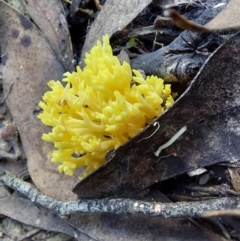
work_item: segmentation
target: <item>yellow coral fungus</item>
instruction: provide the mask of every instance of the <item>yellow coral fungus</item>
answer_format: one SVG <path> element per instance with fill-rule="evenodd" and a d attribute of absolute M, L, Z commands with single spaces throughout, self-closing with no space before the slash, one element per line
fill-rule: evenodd
<path fill-rule="evenodd" d="M 85 167 L 84 176 L 95 170 L 104 163 L 106 154 L 109 150 L 117 148 L 129 139 L 138 133 L 149 123 L 166 109 L 172 105 L 174 101 L 171 94 L 171 85 L 164 84 L 163 80 L 155 76 L 151 76 L 144 79 L 140 72 L 131 69 L 130 65 L 126 62 L 120 63 L 117 57 L 113 56 L 112 49 L 109 43 L 109 37 L 104 35 L 102 45 L 99 41 L 86 56 L 85 61 L 86 67 L 82 70 L 79 66 L 74 73 L 65 73 L 63 81 L 67 84 L 64 86 L 61 82 L 52 80 L 47 84 L 52 90 L 45 93 L 39 105 L 44 111 L 38 116 L 45 125 L 52 126 L 52 131 L 47 134 L 43 134 L 42 139 L 49 142 L 53 142 L 56 149 L 53 151 L 51 161 L 61 163 L 57 170 L 71 176 L 77 168 Z"/>

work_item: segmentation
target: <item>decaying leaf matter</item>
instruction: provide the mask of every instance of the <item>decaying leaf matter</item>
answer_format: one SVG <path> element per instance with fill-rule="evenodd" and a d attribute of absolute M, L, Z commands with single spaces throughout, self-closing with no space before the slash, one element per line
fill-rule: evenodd
<path fill-rule="evenodd" d="M 31 177 L 38 188 L 45 193 L 60 199 L 74 199 L 75 195 L 68 188 L 73 185 L 76 179 L 67 177 L 62 177 L 58 172 L 54 164 L 49 162 L 50 157 L 52 150 L 52 146 L 45 143 L 41 140 L 42 133 L 48 131 L 39 121 L 36 117 L 39 111 L 38 103 L 41 99 L 42 95 L 47 89 L 47 81 L 51 79 L 60 79 L 64 72 L 64 68 L 54 53 L 46 40 L 34 25 L 21 14 L 2 1 L 0 1 L 0 19 L 1 59 L 3 82 L 4 95 L 8 96 L 6 101 L 11 113 L 14 122 L 18 128 L 23 145 L 28 161 L 28 167 Z"/>
<path fill-rule="evenodd" d="M 103 35 L 107 34 L 111 37 L 114 33 L 121 30 L 125 27 L 151 2 L 151 0 L 131 0 L 133 1 L 125 0 L 117 1 L 111 0 L 107 0 L 103 8 L 92 25 L 90 30 L 86 38 L 85 43 L 82 50 L 81 56 L 81 60 L 83 60 L 86 52 L 87 52 L 93 47 L 97 40 L 102 38 Z"/>
<path fill-rule="evenodd" d="M 203 26 L 206 28 L 211 31 L 218 31 L 234 29 L 239 29 L 240 27 L 240 21 L 239 17 L 240 13 L 240 5 L 239 0 L 231 0 L 228 5 L 226 9 L 223 11 L 217 16 L 212 20 L 205 25 Z"/>
<path fill-rule="evenodd" d="M 49 42 L 51 47 L 64 67 L 66 71 L 73 71 L 73 62 L 72 64 L 73 57 L 72 48 L 68 26 L 68 25 L 61 1 L 54 0 L 54 1 L 43 0 L 39 1 L 27 0 L 29 1 L 21 1 L 24 6 L 27 10 L 31 18 L 38 27 Z"/>

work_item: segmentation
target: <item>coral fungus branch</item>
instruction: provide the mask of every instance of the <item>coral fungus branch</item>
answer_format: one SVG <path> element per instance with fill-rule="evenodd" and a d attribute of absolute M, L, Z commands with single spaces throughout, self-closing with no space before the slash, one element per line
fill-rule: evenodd
<path fill-rule="evenodd" d="M 172 105 L 174 101 L 171 92 L 171 86 L 156 76 L 149 76 L 145 78 L 139 71 L 131 69 L 130 65 L 126 62 L 120 63 L 119 59 L 113 55 L 108 36 L 104 36 L 102 45 L 99 40 L 96 46 L 94 46 L 90 52 L 86 54 L 85 62 L 86 66 L 83 70 L 78 66 L 75 73 L 65 73 L 63 81 L 67 85 L 63 85 L 60 81 L 51 80 L 48 84 L 51 90 L 45 93 L 39 105 L 44 111 L 38 116 L 44 124 L 52 127 L 52 132 L 43 135 L 43 140 L 54 143 L 55 150 L 53 152 L 51 161 L 61 163 L 58 170 L 68 175 L 72 175 L 77 168 L 86 167 L 83 176 L 87 175 L 98 168 L 104 163 L 107 152 L 120 146 L 140 132 L 153 120 Z"/>

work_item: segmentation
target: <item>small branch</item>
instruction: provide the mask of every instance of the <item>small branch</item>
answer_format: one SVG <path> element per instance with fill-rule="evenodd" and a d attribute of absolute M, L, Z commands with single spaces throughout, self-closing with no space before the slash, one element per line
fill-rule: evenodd
<path fill-rule="evenodd" d="M 64 202 L 66 201 L 60 201 L 40 193 L 34 186 L 16 177 L 9 172 L 0 173 L 0 182 L 9 187 L 19 192 L 27 197 L 33 202 L 42 206 L 60 215 L 67 215 L 77 213 L 94 213 L 135 214 L 139 214 L 153 216 L 157 216 L 165 218 L 201 217 L 204 212 L 216 210 L 236 209 L 240 208 L 240 197 L 228 197 L 204 201 L 196 202 L 162 203 L 158 202 L 149 202 L 126 199 L 84 199 L 76 201 Z"/>
<path fill-rule="evenodd" d="M 202 33 L 209 32 L 210 30 L 201 25 L 189 20 L 185 17 L 178 13 L 176 10 L 172 9 L 167 9 L 169 10 L 165 10 L 164 13 L 165 17 L 171 17 L 174 22 L 176 26 L 182 29 L 189 30 L 189 31 Z"/>

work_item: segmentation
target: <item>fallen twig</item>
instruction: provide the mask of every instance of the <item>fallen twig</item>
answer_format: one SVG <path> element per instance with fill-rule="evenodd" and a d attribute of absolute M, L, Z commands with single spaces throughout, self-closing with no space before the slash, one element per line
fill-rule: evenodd
<path fill-rule="evenodd" d="M 201 217 L 204 212 L 216 210 L 236 209 L 240 208 L 240 197 L 228 197 L 197 202 L 162 203 L 158 202 L 148 202 L 136 200 L 124 199 L 84 199 L 76 201 L 60 201 L 39 192 L 33 185 L 18 178 L 8 172 L 4 172 L 0 174 L 0 181 L 5 185 L 19 192 L 29 198 L 33 202 L 42 206 L 60 215 L 67 215 L 77 213 L 96 213 L 135 214 L 139 214 L 153 216 L 157 216 L 165 218 Z"/>

